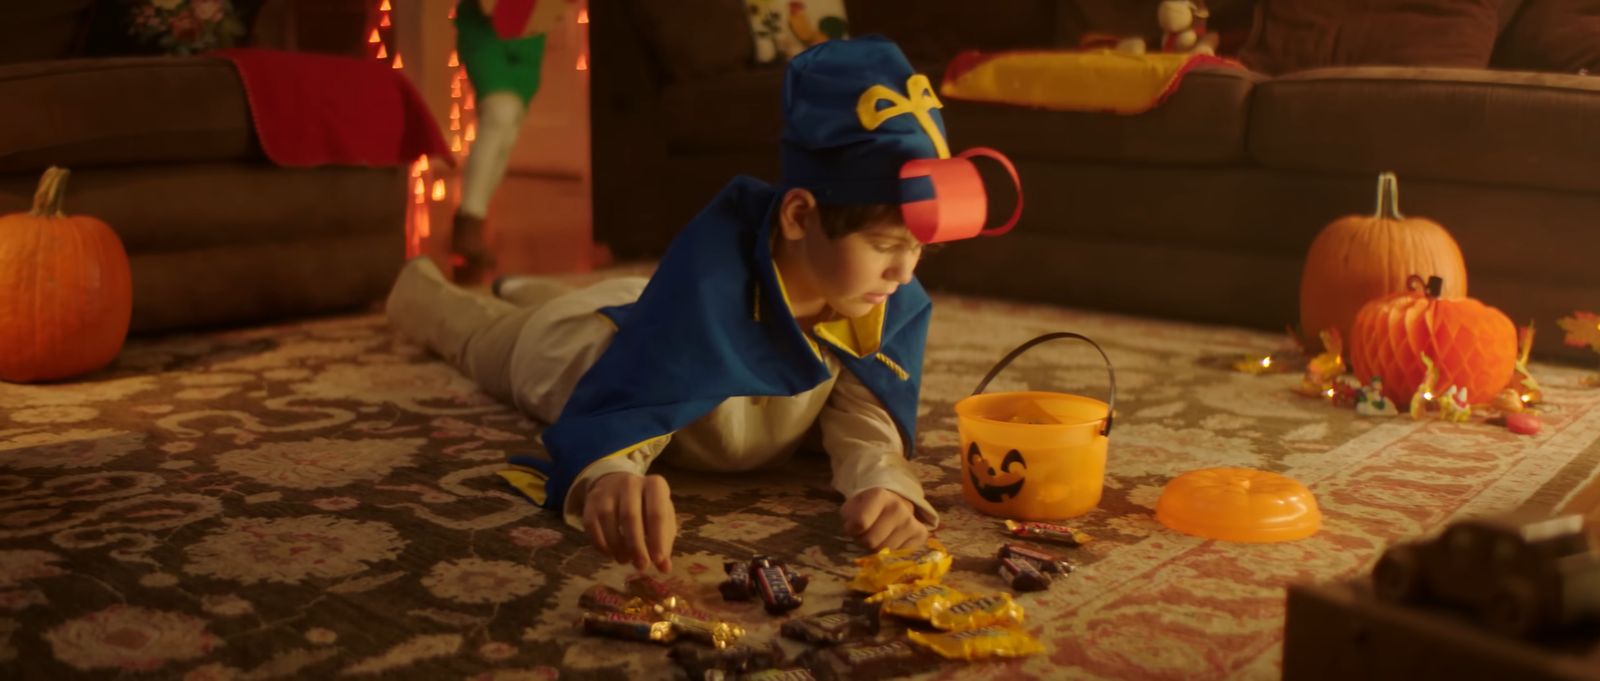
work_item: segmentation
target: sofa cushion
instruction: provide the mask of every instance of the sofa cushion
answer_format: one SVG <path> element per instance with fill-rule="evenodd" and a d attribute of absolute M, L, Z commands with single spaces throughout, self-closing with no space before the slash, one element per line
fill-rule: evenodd
<path fill-rule="evenodd" d="M 218 161 L 259 158 L 245 96 L 235 67 L 222 59 L 153 57 L 35 62 L 0 66 L 0 120 L 14 122 L 0 127 L 0 171 L 31 170 L 53 165 L 76 167 L 151 162 Z"/>
<path fill-rule="evenodd" d="M 1239 57 L 1253 69 L 1275 75 L 1316 67 L 1370 65 L 1466 67 L 1487 67 L 1500 28 L 1502 0 L 1372 0 L 1360 3 L 1319 0 L 1259 0 L 1254 29 Z"/>
<path fill-rule="evenodd" d="M 0 9 L 0 64 L 65 58 L 70 57 L 88 24 L 87 19 L 93 0 L 51 0 L 47 2 L 10 2 Z"/>
<path fill-rule="evenodd" d="M 947 100 L 945 118 L 953 149 L 989 145 L 1014 158 L 1094 160 L 1169 163 L 1227 163 L 1246 159 L 1247 112 L 1250 92 L 1264 76 L 1240 69 L 1199 69 L 1186 75 L 1180 88 L 1156 109 L 1137 115 L 1058 111 Z"/>
<path fill-rule="evenodd" d="M 403 232 L 408 169 L 401 167 L 357 167 L 283 168 L 264 163 L 166 164 L 124 167 L 91 168 L 73 172 L 67 182 L 66 212 L 100 217 L 117 232 L 127 252 L 170 251 L 261 243 L 302 241 L 307 239 L 373 233 L 396 234 Z M 0 174 L 0 213 L 27 210 L 39 178 L 35 172 Z"/>
<path fill-rule="evenodd" d="M 1600 174 L 1594 173 L 1594 160 L 1600 157 L 1600 137 L 1592 133 L 1600 110 L 1600 79 L 1571 75 L 1455 69 L 1369 67 L 1316 69 L 1274 79 L 1256 87 L 1250 114 L 1249 151 L 1267 167 L 1328 172 L 1372 174 L 1391 169 L 1400 175 L 1526 187 L 1588 191 L 1600 190 Z"/>
<path fill-rule="evenodd" d="M 1497 45 L 1494 57 L 1495 65 L 1508 68 L 1576 73 L 1583 69 L 1600 75 L 1600 0 L 1528 0 L 1523 8 Z"/>
<path fill-rule="evenodd" d="M 670 79 L 681 81 L 701 76 L 721 74 L 741 69 L 754 61 L 754 45 L 743 0 L 635 0 L 632 7 L 634 22 L 653 51 L 656 61 Z"/>

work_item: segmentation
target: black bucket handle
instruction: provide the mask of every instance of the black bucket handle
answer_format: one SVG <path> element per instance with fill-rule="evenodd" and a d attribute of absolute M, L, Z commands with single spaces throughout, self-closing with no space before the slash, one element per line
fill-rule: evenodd
<path fill-rule="evenodd" d="M 972 394 L 976 395 L 982 393 L 989 383 L 1016 358 L 1034 346 L 1048 341 L 1062 339 L 1077 339 L 1089 343 L 1102 357 L 1106 365 L 1110 387 L 1108 403 L 1108 411 L 1101 434 L 1108 437 L 1112 429 L 1115 410 L 1116 388 L 1114 368 L 1104 350 L 1093 340 L 1080 334 L 1069 332 L 1055 332 L 1041 335 L 1022 344 L 1013 350 L 1000 360 L 996 364 L 979 383 Z"/>

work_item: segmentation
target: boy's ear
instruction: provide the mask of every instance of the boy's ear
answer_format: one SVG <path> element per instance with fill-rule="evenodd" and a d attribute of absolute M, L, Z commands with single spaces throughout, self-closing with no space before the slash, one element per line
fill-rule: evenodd
<path fill-rule="evenodd" d="M 780 205 L 778 220 L 783 238 L 790 240 L 799 240 L 804 238 L 808 228 L 814 225 L 819 226 L 820 217 L 815 197 L 809 190 L 801 188 L 791 188 L 785 194 Z"/>

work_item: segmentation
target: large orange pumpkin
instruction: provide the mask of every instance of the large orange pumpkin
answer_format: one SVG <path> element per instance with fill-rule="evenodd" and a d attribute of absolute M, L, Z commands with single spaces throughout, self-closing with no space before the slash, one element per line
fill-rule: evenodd
<path fill-rule="evenodd" d="M 128 258 L 118 237 L 104 222 L 90 216 L 66 216 L 61 206 L 68 170 L 52 167 L 43 174 L 31 212 L 0 216 L 0 381 L 31 382 L 68 378 L 102 368 L 114 360 L 126 338 L 131 314 L 131 280 Z"/>
<path fill-rule="evenodd" d="M 1361 381 L 1375 375 L 1382 378 L 1386 397 L 1397 404 L 1406 405 L 1425 377 L 1422 353 L 1433 359 L 1439 373 L 1435 389 L 1442 392 L 1452 386 L 1467 387 L 1469 401 L 1476 405 L 1491 401 L 1509 382 L 1517 356 L 1517 332 L 1509 318 L 1499 310 L 1470 298 L 1441 298 L 1442 282 L 1435 276 L 1424 285 L 1420 277 L 1412 277 L 1408 291 L 1375 300 L 1363 307 L 1355 319 L 1350 347 L 1352 369 Z"/>
<path fill-rule="evenodd" d="M 1376 298 L 1405 290 L 1410 275 L 1439 276 L 1446 282 L 1443 297 L 1453 299 L 1467 296 L 1467 273 L 1460 248 L 1445 228 L 1426 218 L 1407 218 L 1398 211 L 1398 180 L 1392 172 L 1381 173 L 1377 190 L 1377 209 L 1374 215 L 1350 215 L 1334 221 L 1323 229 L 1309 249 L 1303 271 L 1300 294 L 1301 334 L 1308 347 L 1320 351 L 1320 332 L 1336 327 L 1346 341 L 1352 339 L 1351 325 L 1361 307 Z"/>

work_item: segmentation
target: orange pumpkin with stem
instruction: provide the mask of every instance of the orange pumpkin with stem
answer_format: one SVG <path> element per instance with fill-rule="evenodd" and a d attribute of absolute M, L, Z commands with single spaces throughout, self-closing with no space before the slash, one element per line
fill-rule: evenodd
<path fill-rule="evenodd" d="M 1436 276 L 1424 283 L 1421 277 L 1411 277 L 1407 291 L 1375 300 L 1362 308 L 1354 323 L 1350 347 L 1352 368 L 1359 380 L 1381 377 L 1386 398 L 1397 404 L 1408 404 L 1428 372 L 1421 355 L 1431 358 L 1437 372 L 1436 390 L 1466 387 L 1471 404 L 1491 402 L 1510 380 L 1517 356 L 1517 330 L 1502 311 L 1470 298 L 1449 298 L 1441 295 L 1444 283 Z"/>
<path fill-rule="evenodd" d="M 31 382 L 65 379 L 107 366 L 119 353 L 129 328 L 132 302 L 129 261 L 118 236 L 102 221 L 93 217 L 65 215 L 62 206 L 68 170 L 52 167 L 43 174 L 30 212 L 0 216 L 0 381 Z"/>
<path fill-rule="evenodd" d="M 1373 299 L 1405 290 L 1410 275 L 1438 276 L 1446 283 L 1441 295 L 1448 300 L 1467 296 L 1467 273 L 1460 247 L 1444 227 L 1426 218 L 1407 218 L 1399 212 L 1397 178 L 1392 172 L 1381 173 L 1377 190 L 1377 209 L 1374 215 L 1348 215 L 1327 225 L 1312 243 L 1305 260 L 1300 291 L 1301 334 L 1309 349 L 1320 350 L 1319 332 L 1337 328 L 1349 346 L 1352 342 L 1351 326 L 1359 310 Z"/>

